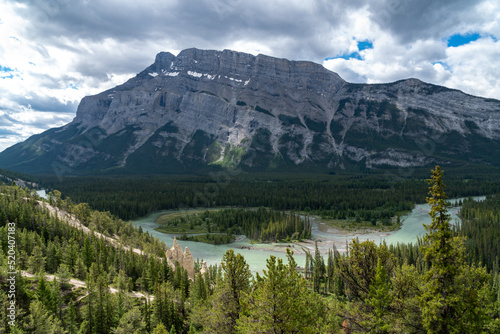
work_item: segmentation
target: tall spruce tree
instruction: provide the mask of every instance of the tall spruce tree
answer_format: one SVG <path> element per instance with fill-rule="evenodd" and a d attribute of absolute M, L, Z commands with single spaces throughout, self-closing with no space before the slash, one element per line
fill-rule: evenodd
<path fill-rule="evenodd" d="M 425 245 L 423 247 L 424 259 L 431 262 L 431 266 L 425 276 L 426 288 L 422 296 L 422 312 L 424 325 L 429 333 L 451 333 L 460 317 L 461 301 L 459 297 L 459 287 L 455 284 L 456 279 L 460 272 L 460 267 L 463 262 L 463 252 L 455 247 L 450 223 L 450 216 L 447 211 L 447 198 L 443 181 L 443 171 L 437 166 L 432 172 L 431 179 L 427 180 L 429 184 L 429 195 L 426 199 L 431 208 L 429 215 L 433 218 L 431 224 L 424 226 L 427 232 L 424 238 Z"/>
<path fill-rule="evenodd" d="M 425 260 L 430 262 L 430 267 L 424 276 L 425 285 L 420 300 L 423 324 L 428 333 L 480 333 L 485 322 L 485 307 L 489 302 L 485 292 L 489 278 L 485 271 L 479 268 L 467 266 L 465 261 L 464 246 L 464 240 L 461 236 L 454 237 L 450 224 L 450 216 L 447 210 L 445 187 L 443 180 L 443 171 L 437 165 L 429 180 L 429 196 L 427 201 L 431 207 L 430 214 L 432 221 L 430 225 L 424 225 L 427 231 L 422 248 Z"/>
<path fill-rule="evenodd" d="M 178 315 L 178 310 L 177 305 L 175 301 L 181 300 L 181 293 L 177 290 L 175 290 L 170 282 L 165 282 L 161 283 L 155 283 L 154 293 L 155 299 L 154 297 L 152 308 L 152 326 L 156 327 L 160 324 L 164 324 L 165 328 L 169 328 L 173 325 L 175 325 L 179 322 Z"/>
<path fill-rule="evenodd" d="M 371 317 L 363 323 L 370 331 L 370 333 L 388 333 L 390 329 L 390 325 L 386 316 L 389 312 L 389 309 L 393 299 L 391 292 L 391 288 L 388 276 L 380 258 L 378 258 L 375 277 L 370 286 L 368 297 L 365 302 L 371 309 Z"/>
<path fill-rule="evenodd" d="M 152 334 L 168 334 L 168 333 L 165 327 L 162 323 L 159 323 L 152 332 Z"/>
<path fill-rule="evenodd" d="M 223 275 L 219 277 L 214 293 L 209 299 L 207 304 L 199 307 L 193 311 L 192 318 L 192 322 L 201 324 L 207 332 L 225 333 L 229 334 L 234 332 L 234 328 L 239 317 L 240 305 L 240 298 L 242 294 L 249 291 L 251 274 L 249 267 L 244 258 L 241 254 L 235 254 L 231 248 L 224 254 L 222 262 Z"/>
<path fill-rule="evenodd" d="M 147 333 L 145 329 L 145 324 L 142 317 L 141 312 L 139 307 L 134 307 L 124 314 L 121 318 L 116 329 L 114 331 L 115 334 L 130 334 L 128 333 L 140 334 Z"/>
<path fill-rule="evenodd" d="M 46 334 L 59 334 L 66 333 L 62 327 L 60 320 L 49 312 L 41 302 L 35 299 L 30 305 L 30 314 L 27 319 L 27 329 L 29 333 Z"/>
<path fill-rule="evenodd" d="M 234 254 L 234 251 L 231 249 L 224 254 L 222 262 L 222 268 L 224 272 L 224 280 L 229 286 L 235 300 L 235 301 L 239 301 L 240 296 L 242 291 L 247 291 L 249 287 L 250 282 L 251 274 L 249 267 L 244 258 L 241 254 Z"/>
<path fill-rule="evenodd" d="M 287 249 L 288 264 L 284 264 L 282 260 L 271 255 L 267 262 L 267 269 L 262 277 L 258 277 L 256 285 L 251 293 L 244 293 L 240 302 L 242 306 L 236 329 L 236 333 L 315 333 L 332 332 L 332 328 L 325 328 L 332 324 L 326 319 L 328 311 L 318 294 L 308 290 L 302 277 L 296 270 L 297 266 L 291 252 Z"/>
<path fill-rule="evenodd" d="M 315 243 L 314 270 L 313 268 L 313 290 L 317 293 L 321 292 L 320 291 L 320 287 L 322 279 L 323 281 L 325 271 L 325 267 L 323 259 L 319 251 L 317 241 Z"/>

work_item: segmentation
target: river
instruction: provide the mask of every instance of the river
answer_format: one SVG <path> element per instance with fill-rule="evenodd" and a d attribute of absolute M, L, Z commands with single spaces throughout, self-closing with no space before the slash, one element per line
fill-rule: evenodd
<path fill-rule="evenodd" d="M 236 253 L 241 253 L 253 272 L 261 272 L 266 266 L 266 260 L 271 254 L 281 258 L 286 258 L 285 250 L 288 245 L 294 252 L 294 258 L 299 266 L 304 266 L 305 260 L 304 247 L 314 253 L 315 241 L 318 241 L 318 248 L 322 254 L 327 254 L 334 244 L 340 252 L 345 251 L 346 245 L 350 240 L 357 237 L 360 241 L 371 240 L 378 244 L 384 240 L 388 244 L 416 242 L 418 237 L 422 237 L 425 233 L 423 225 L 431 222 L 429 214 L 430 207 L 426 204 L 419 204 L 407 215 L 402 217 L 402 227 L 395 232 L 349 233 L 334 230 L 326 232 L 320 231 L 318 223 L 313 220 L 312 233 L 312 241 L 292 244 L 281 243 L 263 244 L 253 244 L 244 236 L 239 236 L 234 243 L 223 245 L 212 245 L 203 243 L 186 241 L 178 241 L 182 247 L 189 247 L 195 259 L 203 259 L 208 265 L 220 263 L 223 255 L 228 249 L 234 249 Z M 173 235 L 162 233 L 155 230 L 158 225 L 154 222 L 158 216 L 171 211 L 162 211 L 134 221 L 135 226 L 141 226 L 144 231 L 163 241 L 170 247 L 173 242 Z M 450 207 L 449 211 L 452 223 L 456 223 L 459 219 L 457 215 L 460 207 Z M 477 196 L 474 200 L 484 200 L 485 196 Z M 459 199 L 453 199 L 449 202 L 456 203 Z"/>
<path fill-rule="evenodd" d="M 48 199 L 48 195 L 45 190 L 46 189 L 42 189 L 40 190 L 36 190 L 36 192 L 41 198 Z"/>

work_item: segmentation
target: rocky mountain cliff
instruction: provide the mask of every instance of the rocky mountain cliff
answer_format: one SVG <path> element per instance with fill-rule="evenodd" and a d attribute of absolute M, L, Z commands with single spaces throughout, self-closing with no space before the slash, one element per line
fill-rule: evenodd
<path fill-rule="evenodd" d="M 64 127 L 48 130 L 0 153 L 0 167 L 30 173 L 58 173 L 75 174 L 100 172 L 119 173 L 182 173 L 239 166 L 249 170 L 323 170 L 356 166 L 361 168 L 406 167 L 440 164 L 461 164 L 470 162 L 500 166 L 500 101 L 471 96 L 459 91 L 410 79 L 387 84 L 350 84 L 321 65 L 310 62 L 279 59 L 263 55 L 255 56 L 228 50 L 220 51 L 188 49 L 176 56 L 163 52 L 158 54 L 153 64 L 122 85 L 96 95 L 82 98 L 75 119 Z"/>

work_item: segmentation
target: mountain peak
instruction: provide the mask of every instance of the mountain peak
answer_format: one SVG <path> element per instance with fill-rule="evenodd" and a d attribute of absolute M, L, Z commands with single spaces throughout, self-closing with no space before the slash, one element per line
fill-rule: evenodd
<path fill-rule="evenodd" d="M 316 75 L 320 74 L 328 76 L 330 80 L 336 81 L 336 86 L 340 87 L 346 82 L 337 74 L 326 69 L 320 64 L 307 61 L 292 61 L 282 58 L 277 58 L 261 54 L 255 56 L 250 54 L 226 49 L 222 51 L 212 50 L 205 50 L 194 48 L 190 48 L 182 51 L 176 56 L 168 52 L 161 52 L 156 56 L 155 63 L 141 73 L 179 72 L 184 72 L 188 71 L 200 73 L 222 73 L 225 75 L 233 73 L 239 76 L 246 76 L 246 77 L 263 75 L 270 76 L 284 76 L 293 72 L 299 75 Z"/>
<path fill-rule="evenodd" d="M 169 52 L 161 52 L 156 55 L 154 65 L 157 65 L 161 67 L 165 67 L 169 65 L 171 61 L 175 60 L 175 56 Z"/>
<path fill-rule="evenodd" d="M 333 168 L 380 168 L 386 166 L 415 167 L 438 163 L 445 164 L 473 162 L 500 165 L 500 101 L 475 97 L 445 87 L 437 86 L 412 78 L 388 84 L 349 84 L 336 74 L 313 62 L 298 61 L 226 50 L 220 51 L 191 48 L 182 51 L 176 56 L 169 52 L 158 53 L 153 64 L 124 84 L 96 95 L 82 98 L 74 121 L 62 128 L 48 130 L 0 153 L 0 167 L 31 173 L 52 173 L 54 163 L 73 174 L 110 171 L 128 173 L 181 173 L 239 166 L 249 170 L 303 169 L 326 170 Z"/>

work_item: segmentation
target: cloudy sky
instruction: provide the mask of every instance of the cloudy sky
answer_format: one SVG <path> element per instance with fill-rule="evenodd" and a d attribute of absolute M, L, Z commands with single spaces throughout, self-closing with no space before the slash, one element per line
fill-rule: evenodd
<path fill-rule="evenodd" d="M 255 54 L 259 53 L 296 60 L 308 60 L 320 63 L 339 74 L 348 81 L 365 83 L 388 82 L 411 77 L 461 90 L 471 94 L 500 99 L 500 0 L 471 1 L 457 0 L 159 0 L 44 0 L 26 1 L 0 0 L 0 151 L 13 144 L 52 127 L 64 125 L 73 119 L 79 102 L 83 96 L 97 93 L 121 83 L 150 65 L 159 51 L 169 51 L 174 54 L 186 48 L 195 47 L 203 49 L 231 49 Z"/>

